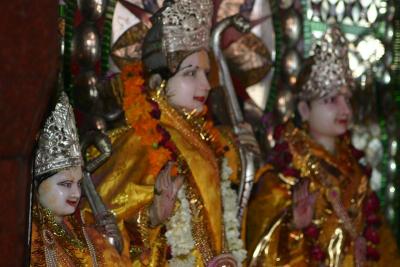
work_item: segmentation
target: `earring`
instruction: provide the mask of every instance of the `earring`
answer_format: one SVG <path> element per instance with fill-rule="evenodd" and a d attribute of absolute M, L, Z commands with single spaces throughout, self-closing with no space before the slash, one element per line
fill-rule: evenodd
<path fill-rule="evenodd" d="M 166 94 L 166 80 L 162 80 L 160 84 L 156 89 L 156 94 L 158 97 L 163 96 L 167 95 Z"/>

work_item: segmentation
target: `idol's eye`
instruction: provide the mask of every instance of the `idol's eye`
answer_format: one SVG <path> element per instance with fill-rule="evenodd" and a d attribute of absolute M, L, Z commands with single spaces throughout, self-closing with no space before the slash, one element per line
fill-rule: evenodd
<path fill-rule="evenodd" d="M 337 98 L 335 97 L 337 96 L 332 96 L 334 97 L 328 97 L 324 99 L 324 104 L 330 104 L 335 103 Z"/>
<path fill-rule="evenodd" d="M 82 184 L 82 180 L 79 180 L 78 185 L 79 188 L 81 188 Z"/>
<path fill-rule="evenodd" d="M 57 184 L 64 187 L 71 188 L 72 186 L 72 181 L 63 181 Z"/>
<path fill-rule="evenodd" d="M 196 70 L 189 70 L 185 72 L 184 71 L 184 76 L 195 76 L 196 74 Z"/>

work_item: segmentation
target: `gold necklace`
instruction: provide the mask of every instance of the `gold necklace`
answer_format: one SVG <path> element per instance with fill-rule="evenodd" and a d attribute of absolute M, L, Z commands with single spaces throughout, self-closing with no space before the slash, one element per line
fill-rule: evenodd
<path fill-rule="evenodd" d="M 68 242 L 70 244 L 75 247 L 80 249 L 84 249 L 85 248 L 85 244 L 79 239 L 78 235 L 72 232 L 69 235 L 67 232 L 60 224 L 55 221 L 55 218 L 53 214 L 49 209 L 42 207 L 37 207 L 38 211 L 34 211 L 34 215 L 35 217 L 35 212 L 41 223 L 41 227 L 45 227 L 48 230 L 55 236 L 61 240 Z M 78 223 L 74 223 L 74 225 L 76 224 Z"/>
<path fill-rule="evenodd" d="M 62 256 L 59 260 L 54 248 L 55 242 L 61 242 L 60 246 L 75 264 L 80 264 L 79 259 L 75 258 L 74 254 L 69 245 L 81 251 L 88 251 L 90 256 L 92 259 L 93 266 L 99 266 L 95 248 L 89 237 L 89 236 L 84 226 L 79 224 L 80 223 L 71 216 L 68 216 L 68 222 L 70 222 L 73 230 L 69 232 L 61 225 L 55 221 L 55 218 L 52 212 L 48 209 L 39 205 L 33 209 L 34 218 L 41 223 L 40 228 L 42 228 L 43 236 L 46 245 L 44 248 L 47 262 L 49 266 L 58 266 L 57 261 L 65 262 L 65 260 Z M 82 228 L 82 236 L 78 235 L 79 231 L 73 231 Z M 54 237 L 58 240 L 57 241 L 53 239 Z"/>
<path fill-rule="evenodd" d="M 212 144 L 216 137 L 206 128 L 207 124 L 212 122 L 207 121 L 204 117 L 205 116 L 198 115 L 194 109 L 192 112 L 190 112 L 182 111 L 183 116 L 188 123 L 192 126 L 192 131 L 197 133 L 203 141 Z"/>

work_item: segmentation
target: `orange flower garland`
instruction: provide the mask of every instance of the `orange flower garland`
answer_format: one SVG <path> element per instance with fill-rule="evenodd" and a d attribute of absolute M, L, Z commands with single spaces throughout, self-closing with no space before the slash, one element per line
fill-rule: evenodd
<path fill-rule="evenodd" d="M 134 130 L 136 135 L 140 137 L 143 144 L 149 147 L 149 175 L 157 176 L 163 166 L 170 160 L 172 160 L 172 152 L 164 147 L 160 146 L 160 144 L 165 138 L 160 130 L 161 128 L 158 121 L 152 113 L 154 112 L 154 107 L 144 92 L 144 83 L 142 65 L 140 62 L 125 67 L 121 73 L 121 77 L 124 87 L 123 107 L 126 119 L 129 124 Z M 176 170 L 174 167 L 173 175 L 176 175 Z"/>

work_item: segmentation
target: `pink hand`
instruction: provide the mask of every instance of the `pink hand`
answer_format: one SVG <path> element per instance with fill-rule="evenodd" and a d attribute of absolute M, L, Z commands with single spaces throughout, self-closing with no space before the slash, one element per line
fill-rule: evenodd
<path fill-rule="evenodd" d="M 355 248 L 355 263 L 356 267 L 361 267 L 365 266 L 366 258 L 366 254 L 367 246 L 365 238 L 361 236 L 359 236 L 355 241 L 354 250 Z"/>
<path fill-rule="evenodd" d="M 314 207 L 318 192 L 313 192 L 315 193 L 310 194 L 308 189 L 310 181 L 306 180 L 298 183 L 295 187 L 293 191 L 293 206 L 292 204 L 293 222 L 297 229 L 302 229 L 308 226 L 311 222 L 313 218 L 314 212 Z"/>
<path fill-rule="evenodd" d="M 236 267 L 238 266 L 236 261 L 232 255 L 230 254 L 222 254 L 213 258 L 207 265 L 207 267 Z"/>
<path fill-rule="evenodd" d="M 157 225 L 163 222 L 170 217 L 173 211 L 175 205 L 176 199 L 177 194 L 179 190 L 183 183 L 183 176 L 171 177 L 170 172 L 173 164 L 172 162 L 168 162 L 158 175 L 155 185 L 155 193 L 152 206 L 150 208 L 150 217 L 152 225 Z"/>

